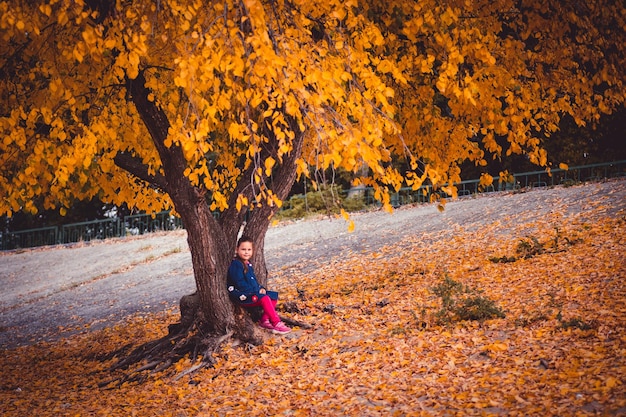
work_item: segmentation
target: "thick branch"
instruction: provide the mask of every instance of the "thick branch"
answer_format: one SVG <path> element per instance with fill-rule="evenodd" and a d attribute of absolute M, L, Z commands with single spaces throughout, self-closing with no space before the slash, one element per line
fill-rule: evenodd
<path fill-rule="evenodd" d="M 170 123 L 166 114 L 153 100 L 149 99 L 150 90 L 145 85 L 146 79 L 141 71 L 135 80 L 127 80 L 127 88 L 130 93 L 131 99 L 148 130 L 160 156 L 166 177 L 170 179 L 175 178 L 184 178 L 183 172 L 186 164 L 182 151 L 178 145 L 174 144 L 169 147 L 165 145 L 165 141 L 168 135 Z M 170 183 L 169 185 L 176 186 Z"/>
<path fill-rule="evenodd" d="M 190 210 L 194 210 L 196 205 L 206 205 L 201 188 L 193 186 L 184 174 L 187 163 L 180 146 L 176 144 L 166 145 L 165 143 L 171 126 L 166 113 L 155 101 L 149 98 L 151 91 L 145 85 L 146 81 L 143 73 L 141 71 L 135 80 L 127 80 L 127 87 L 130 97 L 147 129 L 161 159 L 165 180 L 161 184 L 174 203 L 177 211 L 181 214 Z"/>
<path fill-rule="evenodd" d="M 154 174 L 150 174 L 147 166 L 142 162 L 141 158 L 123 152 L 119 152 L 114 159 L 115 164 L 122 169 L 124 169 L 138 178 L 151 184 L 156 186 L 165 192 L 167 185 L 167 181 L 165 177 L 158 173 Z"/>

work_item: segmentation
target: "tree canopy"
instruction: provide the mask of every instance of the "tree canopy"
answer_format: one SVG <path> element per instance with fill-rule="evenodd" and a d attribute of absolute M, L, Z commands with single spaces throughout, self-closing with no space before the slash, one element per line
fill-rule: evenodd
<path fill-rule="evenodd" d="M 320 5 L 302 1 L 144 2 L 0 2 L 3 47 L 0 55 L 2 115 L 1 214 L 70 205 L 74 200 L 95 197 L 119 204 L 126 202 L 148 211 L 171 207 L 170 197 L 159 189 L 165 162 L 149 130 L 130 103 L 131 83 L 143 83 L 149 90 L 145 98 L 156 105 L 169 124 L 161 147 L 180 147 L 186 165 L 182 174 L 194 185 L 205 190 L 213 210 L 258 203 L 281 204 L 271 187 L 273 169 L 290 153 L 297 153 L 298 173 L 311 174 L 310 169 L 344 168 L 361 177 L 364 165 L 370 169 L 364 183 L 384 189 L 406 183 L 417 186 L 428 177 L 435 185 L 459 179 L 458 163 L 466 158 L 483 165 L 486 159 L 523 151 L 539 166 L 548 163 L 542 146 L 566 113 L 579 124 L 592 123 L 624 101 L 624 9 L 616 2 L 478 1 L 411 1 L 330 1 Z M 305 137 L 301 150 L 294 150 L 294 138 L 302 131 Z M 391 160 L 407 161 L 407 171 L 397 170 Z"/>

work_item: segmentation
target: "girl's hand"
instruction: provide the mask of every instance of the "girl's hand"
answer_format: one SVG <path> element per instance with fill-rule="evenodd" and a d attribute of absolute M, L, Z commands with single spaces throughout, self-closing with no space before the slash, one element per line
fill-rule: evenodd
<path fill-rule="evenodd" d="M 266 294 L 266 290 L 265 288 L 261 288 L 259 291 L 260 294 Z"/>

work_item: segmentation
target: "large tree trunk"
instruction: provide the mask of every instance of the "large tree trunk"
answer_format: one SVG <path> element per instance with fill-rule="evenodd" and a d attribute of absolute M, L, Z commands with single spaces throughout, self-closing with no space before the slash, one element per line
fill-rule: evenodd
<path fill-rule="evenodd" d="M 145 78 L 140 74 L 136 79 L 127 81 L 130 96 L 147 128 L 163 163 L 163 176 L 158 178 L 147 178 L 167 192 L 182 220 L 187 232 L 197 290 L 200 301 L 199 318 L 204 331 L 218 335 L 222 335 L 233 329 L 243 330 L 246 326 L 236 325 L 235 320 L 234 309 L 228 297 L 225 284 L 227 268 L 234 252 L 240 216 L 222 226 L 213 216 L 205 199 L 202 190 L 193 186 L 184 174 L 187 163 L 180 147 L 176 145 L 166 146 L 165 143 L 170 125 L 166 115 L 156 103 L 148 99 L 149 90 L 145 86 Z M 136 175 L 145 174 L 140 170 L 130 171 Z"/>
<path fill-rule="evenodd" d="M 163 173 L 151 173 L 138 156 L 121 153 L 114 159 L 117 165 L 168 193 L 187 230 L 189 247 L 191 254 L 197 293 L 181 299 L 181 322 L 170 326 L 170 332 L 166 337 L 141 346 L 113 367 L 122 368 L 146 359 L 150 363 L 139 370 L 164 368 L 187 354 L 204 356 L 203 364 L 212 363 L 212 355 L 224 340 L 232 336 L 244 341 L 255 343 L 259 340 L 255 335 L 254 325 L 246 311 L 230 302 L 226 287 L 227 270 L 235 251 L 237 237 L 247 213 L 237 211 L 235 201 L 240 192 L 253 202 L 253 191 L 250 186 L 242 181 L 233 191 L 228 209 L 223 213 L 219 221 L 214 218 L 206 201 L 203 189 L 193 186 L 184 174 L 187 164 L 181 149 L 178 145 L 165 146 L 170 124 L 166 115 L 155 102 L 148 99 L 149 90 L 145 86 L 145 78 L 141 74 L 134 80 L 128 80 L 127 85 L 130 97 L 149 132 L 162 161 Z M 244 232 L 254 240 L 255 248 L 254 266 L 261 283 L 266 283 L 267 277 L 264 249 L 265 236 L 272 217 L 279 207 L 268 205 L 263 205 L 249 212 Z M 296 178 L 296 160 L 301 153 L 304 135 L 297 127 L 297 122 L 286 116 L 296 136 L 292 144 L 292 151 L 287 155 L 282 155 L 282 163 L 274 170 L 271 181 L 273 191 L 282 201 L 286 198 Z M 271 142 L 261 150 L 261 160 L 271 156 L 276 160 L 280 159 L 277 154 L 277 141 Z M 251 178 L 244 173 L 241 178 Z"/>
<path fill-rule="evenodd" d="M 175 202 L 175 206 L 181 217 L 187 233 L 197 291 L 199 295 L 202 317 L 209 331 L 218 334 L 225 334 L 227 330 L 233 326 L 234 322 L 233 309 L 227 295 L 225 281 L 226 273 L 231 256 L 228 249 L 232 247 L 233 237 L 228 238 L 214 219 L 205 201 L 198 201 L 189 208 L 189 202 Z"/>

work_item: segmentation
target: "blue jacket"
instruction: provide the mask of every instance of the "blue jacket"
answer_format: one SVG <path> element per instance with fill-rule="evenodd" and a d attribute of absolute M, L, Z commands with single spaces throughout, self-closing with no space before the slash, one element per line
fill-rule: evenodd
<path fill-rule="evenodd" d="M 275 300 L 278 299 L 278 293 L 273 291 L 266 291 L 266 294 L 261 294 L 260 290 L 265 288 L 259 284 L 254 273 L 254 269 L 250 263 L 247 264 L 247 272 L 245 272 L 243 262 L 238 259 L 234 259 L 229 267 L 227 277 L 228 292 L 231 299 L 243 305 L 255 303 L 259 299 L 266 295 Z"/>

